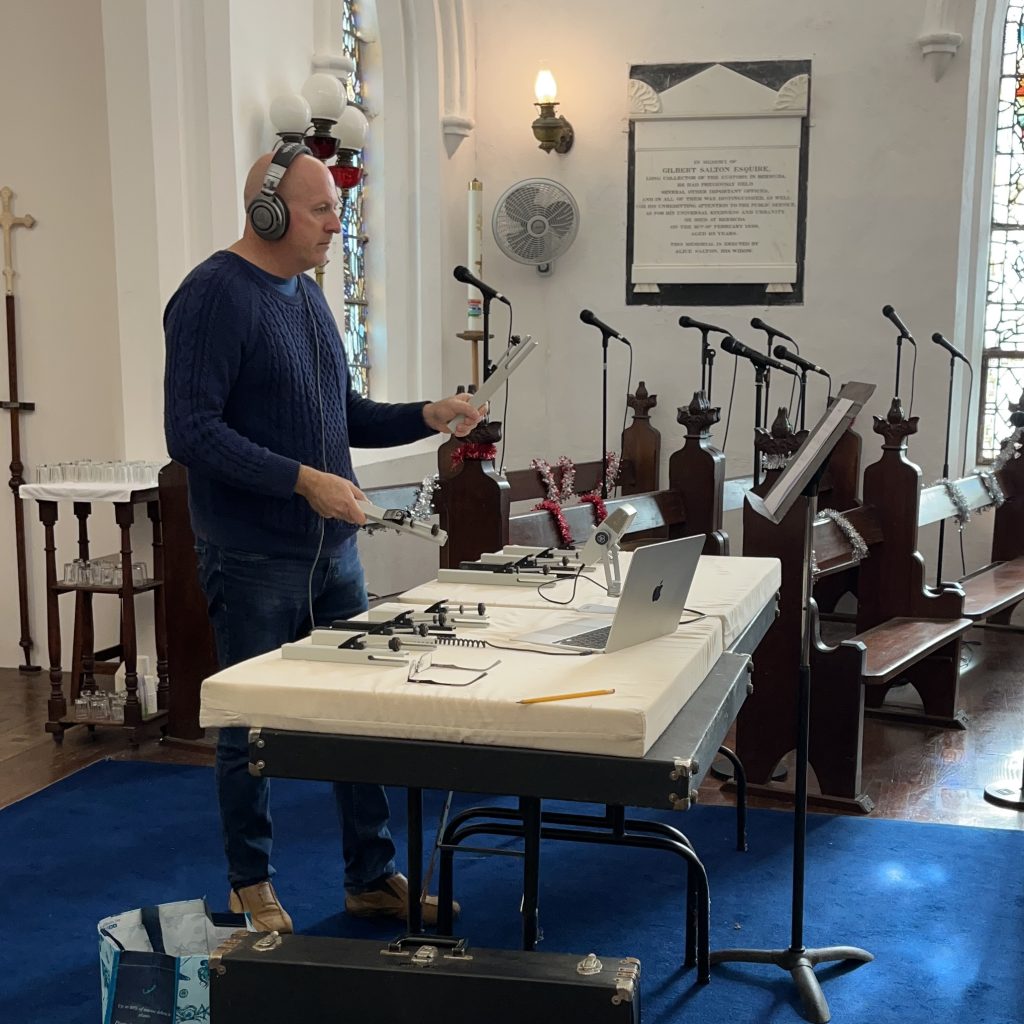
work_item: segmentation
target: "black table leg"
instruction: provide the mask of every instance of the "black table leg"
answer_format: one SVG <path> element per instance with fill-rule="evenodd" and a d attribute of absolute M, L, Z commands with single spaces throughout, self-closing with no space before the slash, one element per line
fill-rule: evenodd
<path fill-rule="evenodd" d="M 420 898 L 423 881 L 423 852 L 422 789 L 409 787 L 407 791 L 407 872 L 409 891 L 408 928 L 410 934 L 420 934 L 422 930 L 422 909 Z"/>
<path fill-rule="evenodd" d="M 541 826 L 541 800 L 537 798 L 520 797 L 519 802 L 524 832 L 524 854 L 522 918 L 522 949 L 527 950 L 535 950 L 539 935 L 539 873 Z"/>

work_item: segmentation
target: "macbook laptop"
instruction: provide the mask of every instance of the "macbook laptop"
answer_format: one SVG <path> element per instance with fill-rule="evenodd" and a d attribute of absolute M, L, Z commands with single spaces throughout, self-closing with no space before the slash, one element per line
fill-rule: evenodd
<path fill-rule="evenodd" d="M 558 626 L 516 637 L 521 641 L 609 653 L 673 633 L 680 622 L 705 540 L 704 534 L 643 546 L 633 553 L 622 587 L 622 593 L 609 624 L 608 617 L 582 618 Z"/>

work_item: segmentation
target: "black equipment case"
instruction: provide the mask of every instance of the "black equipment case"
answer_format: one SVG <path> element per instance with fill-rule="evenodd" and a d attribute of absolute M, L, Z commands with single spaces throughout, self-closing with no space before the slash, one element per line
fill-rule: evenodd
<path fill-rule="evenodd" d="M 238 932 L 210 957 L 211 1024 L 310 1024 L 333 1021 L 361 1024 L 549 1024 L 638 1024 L 640 1018 L 639 961 L 634 958 L 605 958 L 603 963 L 596 956 L 468 948 L 462 940 L 430 936 L 407 937 L 391 943 L 370 940 Z"/>

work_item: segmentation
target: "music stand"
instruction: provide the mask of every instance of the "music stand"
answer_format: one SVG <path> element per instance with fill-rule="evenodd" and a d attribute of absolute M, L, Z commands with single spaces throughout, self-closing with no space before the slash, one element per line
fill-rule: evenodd
<path fill-rule="evenodd" d="M 858 947 L 840 946 L 812 949 L 804 948 L 803 935 L 807 806 L 807 782 L 809 753 L 810 659 L 814 613 L 813 600 L 812 539 L 813 523 L 816 516 L 818 484 L 834 447 L 876 387 L 871 384 L 852 382 L 843 386 L 833 403 L 819 420 L 764 499 L 748 492 L 747 499 L 754 511 L 778 524 L 802 495 L 806 500 L 801 626 L 801 655 L 797 707 L 791 945 L 783 950 L 727 949 L 711 953 L 711 963 L 741 962 L 774 964 L 790 972 L 802 1000 L 804 1018 L 816 1024 L 826 1024 L 832 1016 L 814 971 L 815 964 L 846 960 L 870 962 L 874 955 Z"/>

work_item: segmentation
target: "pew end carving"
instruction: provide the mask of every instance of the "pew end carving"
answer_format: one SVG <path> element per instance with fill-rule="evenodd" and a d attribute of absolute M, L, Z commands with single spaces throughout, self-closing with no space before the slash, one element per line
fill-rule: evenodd
<path fill-rule="evenodd" d="M 677 420 L 686 430 L 683 447 L 669 457 L 669 489 L 680 495 L 686 514 L 685 533 L 691 535 L 704 533 L 707 538 L 703 554 L 729 555 L 729 539 L 723 528 L 726 463 L 725 454 L 711 444 L 710 429 L 720 419 L 720 409 L 710 405 L 703 391 L 697 391 L 688 406 L 677 408 Z M 683 536 L 682 531 L 671 536 Z"/>

